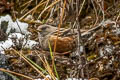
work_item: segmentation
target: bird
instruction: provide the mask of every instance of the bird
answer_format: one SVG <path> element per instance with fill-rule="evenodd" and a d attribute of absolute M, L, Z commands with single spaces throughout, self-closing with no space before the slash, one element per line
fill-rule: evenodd
<path fill-rule="evenodd" d="M 76 37 L 77 31 L 75 31 L 69 28 L 68 29 L 62 28 L 60 28 L 58 36 L 57 37 L 58 27 L 56 27 L 49 25 L 45 24 L 43 25 L 38 26 L 37 30 L 38 32 L 38 36 L 41 48 L 44 50 L 49 51 L 50 50 L 49 47 L 49 42 L 53 51 L 54 47 L 56 38 L 57 39 L 56 46 L 56 52 L 60 53 L 71 52 L 75 50 L 76 46 L 76 41 L 77 43 L 76 39 L 77 35 Z"/>

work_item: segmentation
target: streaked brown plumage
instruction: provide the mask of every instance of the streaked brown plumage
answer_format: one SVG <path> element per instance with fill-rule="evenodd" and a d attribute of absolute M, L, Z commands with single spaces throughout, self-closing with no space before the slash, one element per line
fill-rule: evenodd
<path fill-rule="evenodd" d="M 57 35 L 58 28 L 53 26 L 47 25 L 43 25 L 39 26 L 37 30 L 39 31 L 39 39 L 41 47 L 45 50 L 49 50 L 48 41 L 49 41 L 53 50 L 55 41 L 56 40 L 57 39 L 57 42 L 56 47 L 56 52 L 63 53 L 64 52 L 73 51 L 75 49 L 76 45 L 76 39 L 75 41 L 76 37 L 75 35 L 77 34 L 77 33 L 70 29 L 61 28 L 60 31 L 60 35 L 59 33 L 58 39 L 57 38 Z"/>

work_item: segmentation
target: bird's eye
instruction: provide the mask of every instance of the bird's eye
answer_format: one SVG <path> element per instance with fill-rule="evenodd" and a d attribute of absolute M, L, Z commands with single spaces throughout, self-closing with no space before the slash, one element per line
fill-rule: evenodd
<path fill-rule="evenodd" d="M 41 30 L 45 30 L 49 27 L 44 27 L 42 28 L 41 29 Z"/>

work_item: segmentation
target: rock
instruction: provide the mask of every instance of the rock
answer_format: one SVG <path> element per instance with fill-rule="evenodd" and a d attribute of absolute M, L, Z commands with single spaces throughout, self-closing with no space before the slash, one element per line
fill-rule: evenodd
<path fill-rule="evenodd" d="M 3 68 L 8 70 L 10 67 L 8 66 L 7 57 L 6 58 L 5 54 L 1 54 L 0 52 L 0 68 Z M 16 80 L 14 79 L 10 76 L 4 72 L 0 71 L 0 80 Z"/>

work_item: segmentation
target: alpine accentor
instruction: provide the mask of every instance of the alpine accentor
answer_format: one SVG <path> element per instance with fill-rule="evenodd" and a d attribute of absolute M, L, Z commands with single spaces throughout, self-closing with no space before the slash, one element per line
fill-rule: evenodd
<path fill-rule="evenodd" d="M 49 50 L 48 42 L 50 42 L 52 50 L 54 49 L 55 40 L 57 39 L 56 47 L 56 52 L 63 53 L 64 52 L 73 51 L 75 49 L 76 45 L 76 36 L 77 32 L 70 29 L 60 28 L 60 32 L 58 36 L 58 38 L 57 38 L 57 34 L 58 28 L 50 25 L 45 25 L 47 24 L 39 26 L 37 30 L 38 30 L 38 34 L 39 40 L 41 47 L 45 50 Z"/>

